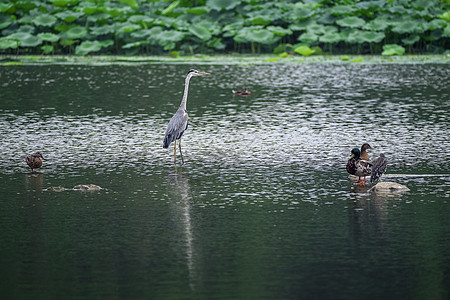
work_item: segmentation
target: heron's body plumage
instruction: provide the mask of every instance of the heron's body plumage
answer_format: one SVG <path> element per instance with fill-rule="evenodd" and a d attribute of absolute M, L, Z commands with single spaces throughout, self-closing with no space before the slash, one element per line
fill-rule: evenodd
<path fill-rule="evenodd" d="M 205 75 L 209 75 L 209 73 L 201 72 L 191 69 L 187 74 L 185 81 L 185 87 L 183 97 L 180 105 L 177 111 L 171 119 L 166 130 L 164 139 L 163 144 L 163 148 L 168 148 L 173 141 L 175 143 L 174 148 L 174 163 L 176 163 L 176 141 L 179 140 L 179 149 L 183 165 L 184 163 L 183 156 L 181 150 L 181 138 L 184 132 L 188 126 L 188 114 L 186 108 L 187 99 L 189 87 L 190 78 L 194 76 Z"/>

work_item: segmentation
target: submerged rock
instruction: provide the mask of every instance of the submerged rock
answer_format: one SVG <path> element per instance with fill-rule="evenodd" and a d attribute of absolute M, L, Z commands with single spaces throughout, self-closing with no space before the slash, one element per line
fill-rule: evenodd
<path fill-rule="evenodd" d="M 78 185 L 74 186 L 73 190 L 90 191 L 97 191 L 103 189 L 100 186 L 92 184 L 88 184 L 86 185 L 80 184 L 82 185 Z"/>
<path fill-rule="evenodd" d="M 401 192 L 410 191 L 410 190 L 407 186 L 403 185 L 393 182 L 380 182 L 374 186 L 369 190 L 373 191 L 372 190 L 376 192 L 385 192 L 383 193 L 390 192 Z"/>
<path fill-rule="evenodd" d="M 67 189 L 63 187 L 59 187 L 51 186 L 47 188 L 46 191 L 53 191 L 57 192 L 66 191 Z"/>

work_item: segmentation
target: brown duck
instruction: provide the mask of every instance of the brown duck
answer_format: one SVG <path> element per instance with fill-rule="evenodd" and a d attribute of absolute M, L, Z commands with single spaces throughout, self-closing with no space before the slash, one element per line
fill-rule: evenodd
<path fill-rule="evenodd" d="M 369 155 L 367 151 L 369 149 L 371 149 L 371 147 L 368 143 L 364 143 L 361 147 L 360 159 L 368 161 L 370 160 Z"/>
<path fill-rule="evenodd" d="M 246 88 L 245 88 L 241 90 L 232 90 L 233 94 L 236 95 L 243 95 L 241 96 L 251 95 L 251 91 L 250 91 Z"/>
<path fill-rule="evenodd" d="M 34 153 L 36 154 L 27 155 L 25 160 L 27 164 L 31 169 L 32 172 L 34 172 L 34 169 L 37 169 L 41 167 L 43 163 L 43 157 L 41 153 L 39 152 Z"/>

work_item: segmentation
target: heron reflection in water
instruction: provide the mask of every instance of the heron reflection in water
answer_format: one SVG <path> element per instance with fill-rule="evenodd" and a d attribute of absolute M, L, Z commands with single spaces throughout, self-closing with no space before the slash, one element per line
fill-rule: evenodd
<path fill-rule="evenodd" d="M 208 75 L 211 73 L 201 72 L 197 70 L 191 69 L 187 74 L 185 81 L 185 87 L 183 97 L 180 105 L 177 111 L 171 119 L 168 125 L 165 135 L 163 144 L 163 148 L 168 148 L 171 143 L 174 142 L 174 164 L 176 164 L 176 141 L 179 140 L 179 147 L 182 163 L 183 166 L 184 162 L 181 147 L 181 138 L 184 132 L 188 126 L 188 114 L 186 109 L 186 105 L 190 80 L 193 76 Z"/>

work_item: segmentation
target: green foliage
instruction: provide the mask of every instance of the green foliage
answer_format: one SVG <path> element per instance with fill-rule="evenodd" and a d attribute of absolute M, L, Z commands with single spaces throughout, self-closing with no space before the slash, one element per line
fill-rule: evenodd
<path fill-rule="evenodd" d="M 325 0 L 282 1 L 268 0 L 114 0 L 2 0 L 0 4 L 0 53 L 14 53 L 59 54 L 74 53 L 84 55 L 101 52 L 118 54 L 139 53 L 158 54 L 165 53 L 193 54 L 197 52 L 272 52 L 282 55 L 308 55 L 321 53 L 323 47 L 327 52 L 360 54 L 369 53 L 388 55 L 403 55 L 405 48 L 414 53 L 426 52 L 441 53 L 450 48 L 450 13 L 448 0 L 411 0 L 374 1 L 352 0 L 333 1 Z M 392 47 L 394 43 L 400 48 Z"/>
<path fill-rule="evenodd" d="M 383 50 L 382 54 L 383 56 L 402 55 L 405 53 L 405 48 L 396 44 L 388 44 L 383 46 Z"/>

